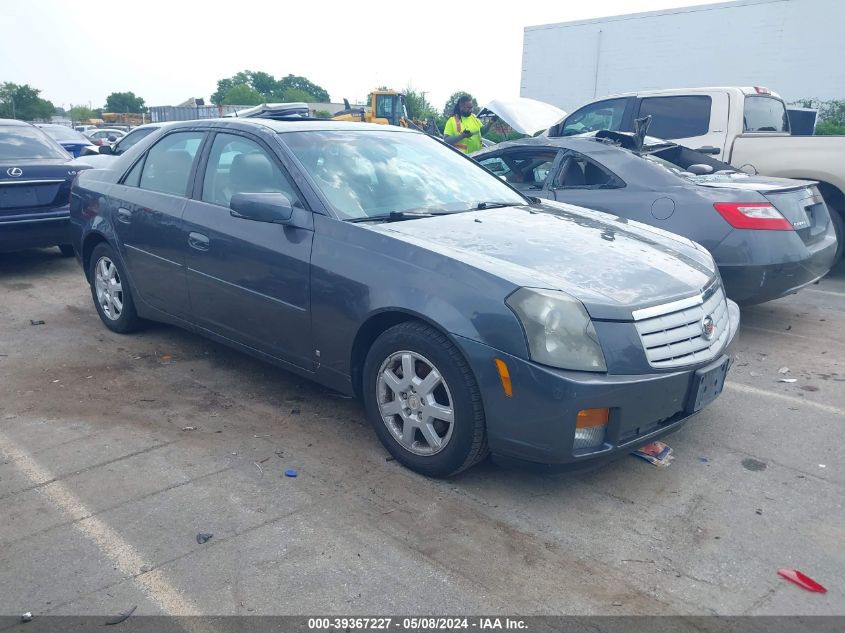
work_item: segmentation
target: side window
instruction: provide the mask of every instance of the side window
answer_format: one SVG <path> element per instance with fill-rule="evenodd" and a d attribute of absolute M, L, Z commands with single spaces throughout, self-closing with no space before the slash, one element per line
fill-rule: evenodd
<path fill-rule="evenodd" d="M 623 182 L 602 166 L 581 154 L 571 152 L 564 159 L 555 180 L 554 186 L 561 189 L 574 188 L 595 188 L 599 189 L 616 188 L 623 186 Z"/>
<path fill-rule="evenodd" d="M 285 193 L 293 204 L 299 200 L 294 188 L 289 180 L 267 153 L 259 144 L 247 138 L 231 134 L 219 133 L 215 137 L 207 165 L 203 183 L 202 200 L 217 205 L 228 207 L 233 193 Z"/>
<path fill-rule="evenodd" d="M 140 183 L 140 178 L 144 163 L 144 159 L 142 158 L 135 164 L 129 173 L 124 180 L 123 184 L 127 186 L 138 187 Z"/>
<path fill-rule="evenodd" d="M 193 131 L 195 132 L 179 132 L 167 135 L 150 148 L 147 153 L 140 179 L 139 188 L 173 195 L 186 196 L 189 178 L 193 162 L 205 132 Z"/>
<path fill-rule="evenodd" d="M 640 106 L 638 118 L 652 115 L 652 120 L 648 132 L 649 136 L 667 139 L 691 138 L 709 133 L 711 106 L 712 101 L 710 96 L 702 95 L 684 96 L 651 97 L 643 98 Z"/>
<path fill-rule="evenodd" d="M 600 130 L 607 130 L 616 131 L 620 128 L 628 99 L 621 98 L 603 101 L 587 105 L 571 114 L 565 121 L 561 135 L 567 136 Z"/>
<path fill-rule="evenodd" d="M 773 97 L 750 96 L 745 99 L 743 120 L 744 120 L 744 132 L 790 132 L 787 110 L 783 102 Z"/>
<path fill-rule="evenodd" d="M 515 188 L 523 191 L 542 189 L 555 160 L 556 151 L 539 151 L 509 153 L 494 157 L 483 159 L 481 163 Z"/>

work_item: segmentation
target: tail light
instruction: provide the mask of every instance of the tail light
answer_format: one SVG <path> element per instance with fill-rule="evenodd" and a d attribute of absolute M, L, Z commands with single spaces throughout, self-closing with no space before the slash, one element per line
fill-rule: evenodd
<path fill-rule="evenodd" d="M 725 220 L 733 227 L 739 229 L 780 230 L 793 230 L 792 224 L 769 203 L 715 203 L 714 207 Z"/>

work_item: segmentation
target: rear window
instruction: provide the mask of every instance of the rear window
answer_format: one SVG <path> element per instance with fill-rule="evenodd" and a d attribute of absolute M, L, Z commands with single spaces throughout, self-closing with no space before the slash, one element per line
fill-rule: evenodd
<path fill-rule="evenodd" d="M 65 150 L 41 130 L 30 126 L 5 125 L 0 127 L 0 161 L 35 159 L 53 159 L 70 158 Z"/>
<path fill-rule="evenodd" d="M 677 139 L 701 136 L 708 133 L 710 125 L 711 97 L 704 95 L 690 95 L 686 96 L 651 97 L 643 98 L 638 117 L 653 116 L 647 133 L 651 136 L 666 139 Z"/>
<path fill-rule="evenodd" d="M 744 111 L 744 132 L 789 132 L 789 126 L 788 115 L 784 103 L 778 99 L 772 97 L 758 96 L 750 96 L 745 98 Z"/>
<path fill-rule="evenodd" d="M 88 143 L 88 140 L 78 132 L 68 127 L 60 126 L 52 126 L 43 128 L 46 133 L 56 140 L 79 143 Z"/>

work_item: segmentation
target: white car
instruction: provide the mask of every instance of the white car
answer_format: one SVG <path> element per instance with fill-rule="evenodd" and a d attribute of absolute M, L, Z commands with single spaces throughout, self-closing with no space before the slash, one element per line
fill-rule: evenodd
<path fill-rule="evenodd" d="M 112 145 L 127 134 L 126 132 L 117 129 L 109 128 L 99 128 L 101 129 L 92 130 L 87 133 L 88 138 L 96 145 L 101 146 L 107 144 Z"/>

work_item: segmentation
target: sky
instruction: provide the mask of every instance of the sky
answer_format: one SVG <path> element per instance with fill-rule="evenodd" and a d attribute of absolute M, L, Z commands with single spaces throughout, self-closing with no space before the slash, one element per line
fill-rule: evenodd
<path fill-rule="evenodd" d="M 288 74 L 302 75 L 326 89 L 334 102 L 363 100 L 371 89 L 384 85 L 399 90 L 409 87 L 426 93 L 426 98 L 439 110 L 455 91 L 469 91 L 480 103 L 519 96 L 523 30 L 529 26 L 707 3 L 692 0 L 620 0 L 503 2 L 496 0 L 481 2 L 367 2 L 320 0 L 309 2 L 261 2 L 162 0 L 87 2 L 52 0 L 0 1 L 0 82 L 26 83 L 41 90 L 41 95 L 58 106 L 89 105 L 102 108 L 109 93 L 132 91 L 150 106 L 178 104 L 192 97 L 209 99 L 219 80 L 243 70 L 266 71 L 278 79 Z"/>

